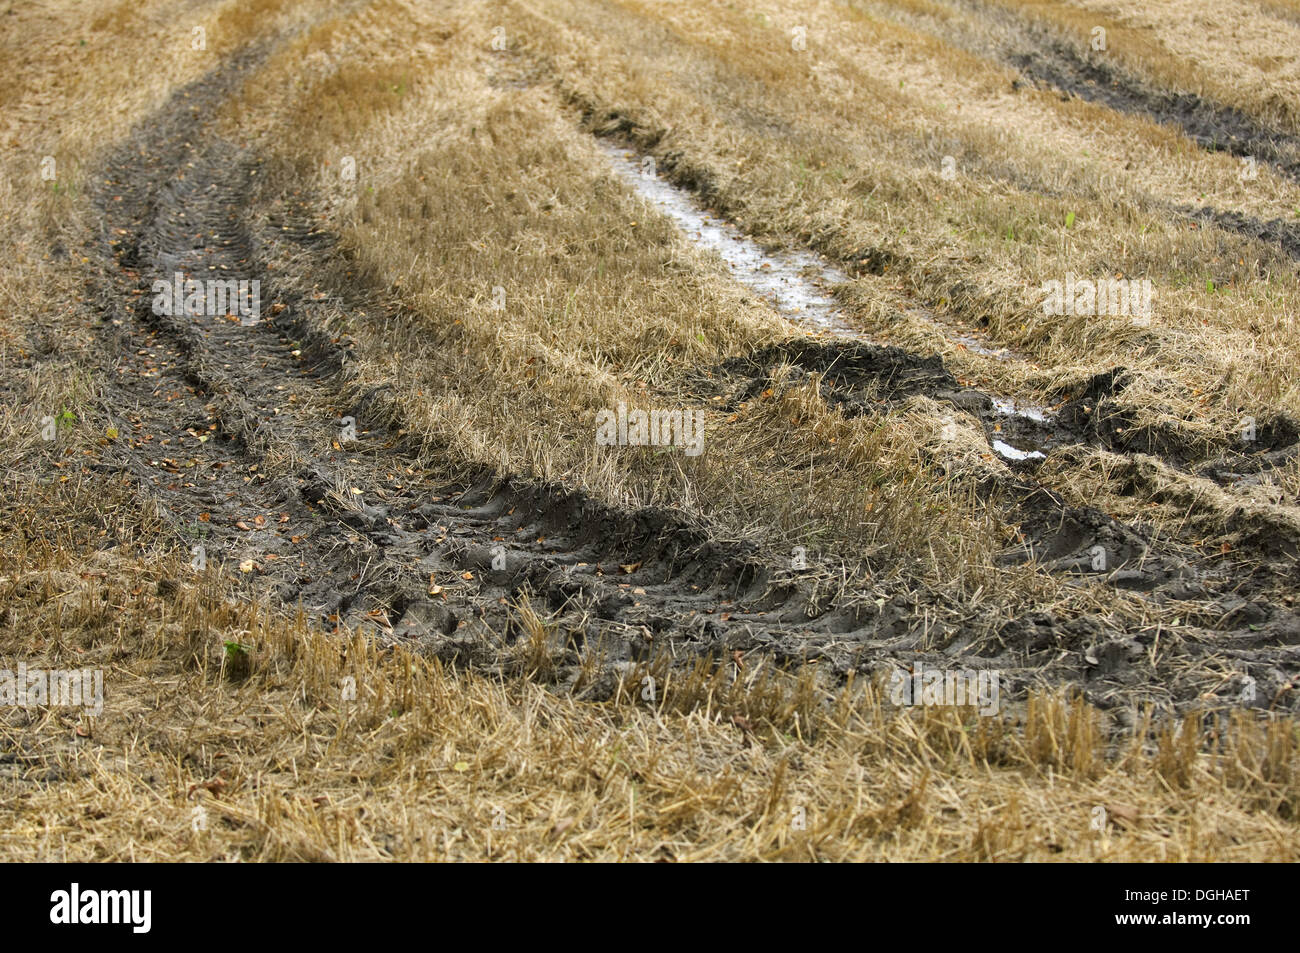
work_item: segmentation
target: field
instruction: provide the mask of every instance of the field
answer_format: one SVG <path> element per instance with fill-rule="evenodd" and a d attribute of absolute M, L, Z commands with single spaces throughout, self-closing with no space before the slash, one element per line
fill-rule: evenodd
<path fill-rule="evenodd" d="M 0 860 L 591 860 L 1296 861 L 1300 856 L 1300 82 L 1298 0 L 1067 0 L 604 0 L 87 0 L 9 1 L 0 18 L 0 217 Z M 24 671 L 100 673 L 103 703 L 74 705 L 12 694 Z"/>

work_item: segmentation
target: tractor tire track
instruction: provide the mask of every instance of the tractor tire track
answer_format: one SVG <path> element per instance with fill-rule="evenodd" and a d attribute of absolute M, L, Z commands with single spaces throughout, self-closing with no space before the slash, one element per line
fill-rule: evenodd
<path fill-rule="evenodd" d="M 484 471 L 465 477 L 435 468 L 362 400 L 348 403 L 351 343 L 327 330 L 331 311 L 355 316 L 364 302 L 347 294 L 298 291 L 311 282 L 283 280 L 265 265 L 275 243 L 291 242 L 322 260 L 336 251 L 306 197 L 280 200 L 268 225 L 249 207 L 267 201 L 263 161 L 219 137 L 210 118 L 261 55 L 250 51 L 180 91 L 109 158 L 95 184 L 104 227 L 91 246 L 90 284 L 100 321 L 107 412 L 123 436 L 111 445 L 109 466 L 130 475 L 176 529 L 177 537 L 247 581 L 248 594 L 302 607 L 327 626 L 364 627 L 381 640 L 409 643 L 444 659 L 506 673 L 519 671 L 518 650 L 538 635 L 519 606 L 526 602 L 545 623 L 544 640 L 557 683 L 592 697 L 608 696 L 639 665 L 761 655 L 783 665 L 821 659 L 838 676 L 925 661 L 1000 669 L 1008 696 L 1040 681 L 1078 683 L 1100 702 L 1152 696 L 1176 708 L 1198 698 L 1195 678 L 1154 688 L 1153 673 L 1130 663 L 1139 638 L 1103 616 L 1044 620 L 1041 613 L 1008 616 L 995 605 L 967 606 L 947 592 L 922 586 L 879 594 L 867 584 L 830 586 L 839 567 L 813 560 L 808 570 L 792 571 L 750 545 L 718 538 L 704 523 L 678 512 L 611 508 L 576 490 Z M 186 279 L 230 278 L 261 282 L 258 315 L 157 313 L 152 285 L 179 272 Z M 1041 488 L 1025 487 L 1043 505 L 1043 534 L 1053 533 L 1062 559 L 1107 532 L 1121 551 L 1141 559 L 1149 547 L 1139 533 L 1096 512 L 1066 511 Z M 1262 684 L 1293 667 L 1280 620 L 1271 620 L 1243 665 Z M 353 417 L 357 440 L 343 431 L 345 417 Z M 1220 641 L 1232 635 L 1207 629 L 1207 639 Z"/>

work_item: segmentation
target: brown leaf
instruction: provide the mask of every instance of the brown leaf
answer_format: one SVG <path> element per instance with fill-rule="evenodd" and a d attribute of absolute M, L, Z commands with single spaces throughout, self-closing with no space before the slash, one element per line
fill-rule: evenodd
<path fill-rule="evenodd" d="M 1139 808 L 1126 804 L 1115 802 L 1104 805 L 1107 816 L 1114 823 L 1127 827 L 1135 826 L 1140 816 Z"/>
<path fill-rule="evenodd" d="M 219 796 L 221 791 L 226 787 L 226 781 L 220 777 L 216 777 L 190 786 L 187 793 L 191 795 L 196 791 L 200 789 L 206 790 L 215 796 Z"/>

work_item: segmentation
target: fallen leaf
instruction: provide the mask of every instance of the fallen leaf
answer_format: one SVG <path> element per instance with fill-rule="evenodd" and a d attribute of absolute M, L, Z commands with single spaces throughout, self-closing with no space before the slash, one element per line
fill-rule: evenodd
<path fill-rule="evenodd" d="M 1104 806 L 1108 817 L 1113 821 L 1127 827 L 1135 826 L 1140 816 L 1139 810 L 1135 806 L 1119 803 L 1111 803 Z"/>
<path fill-rule="evenodd" d="M 206 790 L 218 797 L 226 785 L 226 781 L 218 777 L 195 784 L 189 787 L 187 794 L 191 795 L 200 789 Z"/>

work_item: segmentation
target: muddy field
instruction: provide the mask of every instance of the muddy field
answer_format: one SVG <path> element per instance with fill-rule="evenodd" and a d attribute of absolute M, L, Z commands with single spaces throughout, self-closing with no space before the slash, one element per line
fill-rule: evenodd
<path fill-rule="evenodd" d="M 1294 710 L 1300 616 L 1292 606 L 1300 538 L 1288 512 L 1222 528 L 1229 552 L 1203 551 L 1192 534 L 1164 536 L 1139 522 L 1124 523 L 1095 508 L 1071 506 L 1033 476 L 1049 452 L 1068 460 L 1074 447 L 1105 448 L 1139 481 L 1142 464 L 1226 486 L 1259 480 L 1294 460 L 1298 431 L 1286 415 L 1258 428 L 1254 443 L 1216 456 L 1131 420 L 1123 410 L 1124 367 L 1059 384 L 1052 407 L 963 385 L 936 355 L 883 346 L 857 330 L 832 295 L 848 278 L 836 265 L 805 251 L 769 253 L 709 212 L 701 199 L 654 176 L 634 153 L 604 146 L 620 178 L 680 226 L 685 238 L 719 253 L 736 280 L 814 338 L 798 336 L 697 372 L 696 406 L 729 412 L 767 388 L 778 364 L 815 376 L 826 403 L 847 416 L 883 412 L 919 395 L 937 403 L 945 420 L 976 421 L 990 450 L 1009 466 L 979 482 L 978 493 L 1009 506 L 1018 534 L 997 559 L 1004 566 L 1034 560 L 1046 571 L 1162 605 L 1184 603 L 1186 621 L 1155 657 L 1160 629 L 1120 600 L 1068 619 L 1035 607 L 1010 612 L 991 597 L 973 608 L 933 585 L 876 587 L 832 564 L 815 556 L 803 571 L 780 562 L 782 538 L 739 546 L 682 511 L 608 506 L 574 487 L 489 470 L 455 481 L 372 408 L 373 390 L 352 401 L 343 395 L 349 342 L 331 334 L 322 311 L 371 316 L 393 305 L 351 289 L 283 290 L 266 266 L 293 246 L 297 287 L 318 287 L 337 242 L 303 197 L 294 202 L 259 189 L 259 158 L 202 126 L 258 58 L 241 52 L 201 81 L 179 89 L 94 176 L 104 236 L 91 246 L 105 377 L 117 386 L 105 395 L 105 416 L 126 439 L 108 449 L 98 467 L 130 478 L 190 543 L 227 571 L 249 574 L 250 598 L 264 592 L 330 626 L 363 627 L 378 638 L 408 640 L 443 658 L 492 667 L 521 630 L 512 606 L 525 599 L 550 616 L 563 658 L 558 677 L 593 698 L 607 697 L 619 672 L 656 655 L 683 662 L 767 652 L 785 664 L 820 660 L 838 677 L 924 663 L 997 669 L 1012 699 L 1032 685 L 1069 682 L 1106 709 L 1152 700 L 1171 708 L 1237 698 L 1249 678 L 1258 708 Z M 248 274 L 268 289 L 265 321 L 160 319 L 152 313 L 151 281 L 179 270 L 185 275 Z M 1011 361 L 991 339 L 939 325 L 965 347 Z M 599 656 L 599 676 L 582 670 L 589 652 Z M 267 478 L 269 456 L 293 463 Z M 338 443 L 350 418 L 357 439 Z"/>
<path fill-rule="evenodd" d="M 203 4 L 181 13 L 103 3 L 86 36 L 134 28 L 175 47 L 162 78 L 58 157 L 76 172 L 71 198 L 47 182 L 23 251 L 46 272 L 9 282 L 11 303 L 39 280 L 50 306 L 5 319 L 6 494 L 66 484 L 125 503 L 138 518 L 76 513 L 99 531 L 94 552 L 148 559 L 153 571 L 120 579 L 163 606 L 208 585 L 344 644 L 408 653 L 469 677 L 530 680 L 566 701 L 612 704 L 700 674 L 736 686 L 760 671 L 810 684 L 819 705 L 923 669 L 991 673 L 1005 720 L 1028 723 L 1043 693 L 1086 703 L 1111 747 L 1157 725 L 1290 725 L 1300 703 L 1300 392 L 1295 385 L 1300 266 L 1300 77 L 1279 53 L 1267 97 L 1227 58 L 1201 89 L 1180 78 L 1173 49 L 1138 23 L 1079 2 L 1052 13 L 1033 3 L 793 3 L 772 9 L 650 4 Z M 1121 314 L 1049 313 L 1043 290 L 1079 278 L 1150 282 L 1155 307 Z M 160 302 L 158 282 L 255 282 L 257 305 L 193 314 Z M 30 527 L 0 586 L 10 600 L 36 595 L 31 555 L 63 546 L 54 521 Z M 696 438 L 635 447 L 625 414 L 657 407 L 696 423 Z M 222 670 L 248 650 L 200 629 L 184 652 Z M 15 602 L 4 618 L 7 657 L 33 646 Z M 1300 21 L 1245 3 L 1275 31 L 1300 38 Z M 599 434 L 623 413 L 617 440 Z"/>

